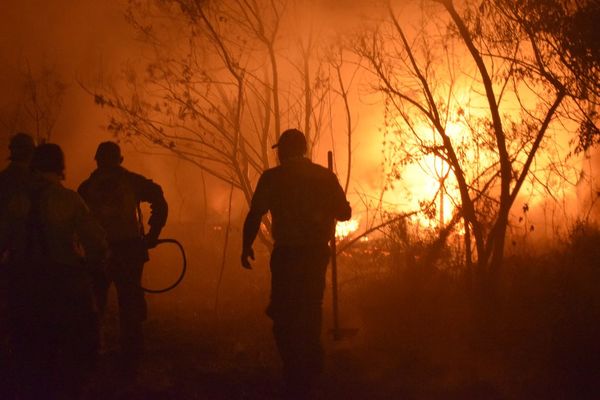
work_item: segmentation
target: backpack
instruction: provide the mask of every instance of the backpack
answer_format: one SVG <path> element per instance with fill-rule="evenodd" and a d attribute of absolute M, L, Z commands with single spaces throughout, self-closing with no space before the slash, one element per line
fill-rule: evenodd
<path fill-rule="evenodd" d="M 109 242 L 116 242 L 140 238 L 142 234 L 142 229 L 138 215 L 139 203 L 132 180 L 127 171 L 122 169 L 100 173 L 96 171 L 87 182 L 82 194 L 92 212 L 106 231 Z"/>

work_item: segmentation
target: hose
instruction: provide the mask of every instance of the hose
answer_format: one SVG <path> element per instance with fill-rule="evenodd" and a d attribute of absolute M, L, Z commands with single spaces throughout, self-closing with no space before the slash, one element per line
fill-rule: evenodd
<path fill-rule="evenodd" d="M 180 274 L 176 281 L 170 285 L 164 288 L 160 289 L 152 289 L 146 288 L 142 286 L 141 287 L 145 292 L 154 294 L 158 294 L 167 292 L 173 289 L 178 286 L 183 279 L 186 273 L 187 269 L 187 260 L 185 251 L 183 247 L 180 242 L 175 239 L 159 239 L 156 246 L 167 243 L 175 244 L 179 249 L 180 253 L 182 257 L 182 266 Z"/>

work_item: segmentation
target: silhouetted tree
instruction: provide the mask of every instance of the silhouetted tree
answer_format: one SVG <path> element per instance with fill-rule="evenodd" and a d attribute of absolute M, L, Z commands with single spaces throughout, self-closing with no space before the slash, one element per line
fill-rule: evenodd
<path fill-rule="evenodd" d="M 57 120 L 62 108 L 63 101 L 67 86 L 53 67 L 43 63 L 38 71 L 32 69 L 28 62 L 20 71 L 18 84 L 20 88 L 19 95 L 14 99 L 9 110 L 5 111 L 0 119 L 1 123 L 10 136 L 18 131 L 29 132 L 36 138 L 38 143 L 50 141 Z"/>
<path fill-rule="evenodd" d="M 356 52 L 368 61 L 370 69 L 377 79 L 376 91 L 381 93 L 385 102 L 388 130 L 393 132 L 388 153 L 392 167 L 391 175 L 400 177 L 403 165 L 434 156 L 445 161 L 452 173 L 442 184 L 455 189 L 457 194 L 453 199 L 464 220 L 467 262 L 471 264 L 471 240 L 473 240 L 477 262 L 481 271 L 496 271 L 502 262 L 509 213 L 526 179 L 531 176 L 536 156 L 548 137 L 558 135 L 571 123 L 579 124 L 591 121 L 588 107 L 590 98 L 583 96 L 575 72 L 566 65 L 558 42 L 544 35 L 543 26 L 527 23 L 518 17 L 517 2 L 487 1 L 464 1 L 457 5 L 451 0 L 423 1 L 418 11 L 405 4 L 396 8 L 389 4 L 388 19 L 356 41 Z"/>
<path fill-rule="evenodd" d="M 540 50 L 540 54 L 551 54 L 552 58 L 548 57 L 544 60 L 566 69 L 564 75 L 569 77 L 562 82 L 569 88 L 569 93 L 579 100 L 583 108 L 574 112 L 579 112 L 578 124 L 579 122 L 577 150 L 586 150 L 591 146 L 598 143 L 600 136 L 598 108 L 600 101 L 600 49 L 597 25 L 600 18 L 600 3 L 592 0 L 518 0 L 494 0 L 496 7 L 501 10 L 507 18 L 522 27 L 522 31 Z"/>
<path fill-rule="evenodd" d="M 241 190 L 248 202 L 251 198 L 253 182 L 262 171 L 272 165 L 274 157 L 270 148 L 284 128 L 297 127 L 305 132 L 310 153 L 325 131 L 332 129 L 331 105 L 346 94 L 342 75 L 329 76 L 337 71 L 327 60 L 329 50 L 318 29 L 311 24 L 307 9 L 311 6 L 288 0 L 257 1 L 235 0 L 220 1 L 168 0 L 130 1 L 127 15 L 130 22 L 137 30 L 150 53 L 142 73 L 137 64 L 127 70 L 124 88 L 100 87 L 95 92 L 96 102 L 109 109 L 111 116 L 108 128 L 119 137 L 143 141 L 162 148 Z"/>

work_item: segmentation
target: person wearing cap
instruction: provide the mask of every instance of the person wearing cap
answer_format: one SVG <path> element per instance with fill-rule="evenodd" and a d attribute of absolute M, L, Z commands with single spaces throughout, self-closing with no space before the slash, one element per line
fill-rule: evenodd
<path fill-rule="evenodd" d="M 119 145 L 115 142 L 107 141 L 98 146 L 95 156 L 97 168 L 80 186 L 78 190 L 107 233 L 111 251 L 106 274 L 96 278 L 96 291 L 101 314 L 106 306 L 109 285 L 114 282 L 117 291 L 119 310 L 121 355 L 125 372 L 135 374 L 138 365 L 143 352 L 143 333 L 142 326 L 147 314 L 147 307 L 141 283 L 143 267 L 148 258 L 148 249 L 156 246 L 161 231 L 166 222 L 168 211 L 168 206 L 161 187 L 153 181 L 122 167 L 123 159 Z M 144 234 L 140 211 L 140 202 L 150 203 L 151 213 L 148 221 L 149 232 Z"/>
<path fill-rule="evenodd" d="M 17 383 L 17 398 L 76 398 L 81 391 L 86 375 L 91 372 L 96 359 L 98 340 L 98 322 L 90 276 L 95 269 L 101 268 L 108 249 L 104 231 L 92 215 L 82 199 L 76 192 L 62 186 L 65 166 L 63 153 L 59 145 L 46 143 L 39 146 L 34 150 L 31 161 L 32 177 L 27 187 L 15 192 L 2 208 L 0 222 L 0 244 L 8 251 L 8 304 L 11 345 L 14 362 L 13 370 Z"/>
<path fill-rule="evenodd" d="M 335 220 L 348 220 L 351 216 L 351 208 L 335 175 L 327 169 L 310 161 L 305 155 L 307 149 L 305 135 L 297 129 L 290 129 L 283 132 L 275 145 L 280 165 L 263 172 L 258 181 L 244 225 L 241 263 L 244 268 L 251 269 L 250 259 L 254 259 L 253 243 L 258 233 L 262 218 L 267 212 L 271 213 L 273 246 L 270 263 L 271 275 L 271 296 L 267 314 L 273 321 L 273 333 L 283 364 L 285 385 L 292 395 L 300 395 L 309 392 L 322 371 L 323 363 L 323 351 L 320 339 L 321 334 L 322 302 L 325 284 L 325 274 L 330 255 L 329 241 L 335 229 Z"/>

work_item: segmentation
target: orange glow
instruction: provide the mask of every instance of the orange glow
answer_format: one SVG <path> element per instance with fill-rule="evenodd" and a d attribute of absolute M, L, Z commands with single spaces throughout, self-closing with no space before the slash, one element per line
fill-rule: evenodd
<path fill-rule="evenodd" d="M 455 210 L 460 201 L 460 195 L 455 178 L 447 162 L 436 154 L 426 154 L 419 157 L 413 162 L 403 167 L 400 182 L 404 184 L 405 191 L 391 190 L 386 193 L 386 200 L 393 205 L 394 211 L 408 211 L 421 208 L 422 204 L 434 203 L 435 207 L 435 216 L 431 219 L 421 213 L 412 218 L 415 222 L 426 228 L 435 228 L 450 221 Z M 539 150 L 535 158 L 536 162 L 530 174 L 535 173 L 538 181 L 531 179 L 526 179 L 518 197 L 530 206 L 546 207 L 549 200 L 548 189 L 558 199 L 572 198 L 577 188 L 572 184 L 578 180 L 580 160 L 576 157 L 569 159 L 568 137 L 563 129 L 550 129 L 547 134 L 546 141 L 553 144 Z M 472 143 L 461 149 L 459 160 L 469 182 L 473 180 L 487 168 L 497 162 L 497 154 L 492 151 L 473 145 L 472 133 L 464 121 L 484 117 L 471 109 L 469 115 L 461 115 L 460 119 L 447 122 L 446 131 L 456 150 L 466 143 Z M 416 134 L 429 146 L 440 146 L 440 135 L 424 123 L 415 127 Z M 525 160 L 526 153 L 515 148 L 510 149 L 517 153 L 515 165 L 520 167 Z M 558 167 L 567 179 L 551 179 L 552 171 Z M 516 206 L 513 211 L 514 215 L 521 213 L 521 206 Z M 514 117 L 513 122 L 518 124 L 519 120 Z M 545 190 L 540 183 L 546 184 Z M 562 160 L 558 166 L 556 160 Z"/>
<path fill-rule="evenodd" d="M 349 219 L 351 220 L 337 222 L 335 235 L 338 240 L 343 239 L 347 237 L 354 232 L 358 230 L 359 226 L 359 219 Z"/>
<path fill-rule="evenodd" d="M 387 198 L 390 202 L 398 205 L 397 209 L 403 211 L 418 209 L 421 203 L 435 202 L 436 218 L 430 219 L 421 214 L 414 216 L 415 222 L 424 227 L 433 228 L 439 226 L 440 222 L 447 223 L 451 218 L 456 206 L 456 202 L 459 198 L 459 192 L 449 165 L 445 160 L 435 154 L 427 154 L 422 156 L 416 161 L 405 166 L 401 178 L 410 194 L 410 199 L 405 194 L 395 191 L 389 192 Z M 460 122 L 448 122 L 446 126 L 446 133 L 455 144 L 468 140 L 469 133 Z M 425 124 L 421 124 L 415 128 L 419 136 L 423 138 L 428 138 L 428 142 L 433 145 L 440 145 L 439 134 Z"/>

